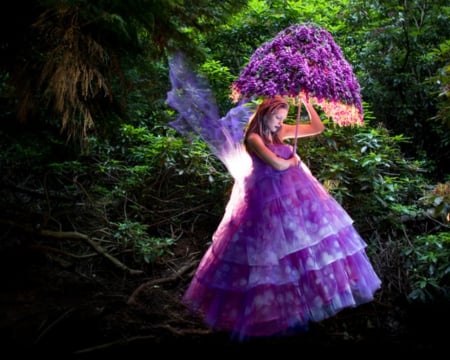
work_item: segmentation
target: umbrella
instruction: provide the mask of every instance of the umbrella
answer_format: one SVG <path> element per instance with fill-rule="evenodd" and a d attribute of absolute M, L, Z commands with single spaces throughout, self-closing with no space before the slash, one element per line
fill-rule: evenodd
<path fill-rule="evenodd" d="M 301 97 L 306 97 L 311 103 L 316 104 L 322 109 L 325 115 L 341 126 L 354 124 L 363 125 L 363 111 L 359 84 L 350 65 L 345 58 L 342 51 L 328 31 L 312 23 L 293 25 L 280 32 L 270 41 L 263 44 L 254 52 L 249 61 L 232 85 L 232 98 L 236 101 L 245 98 L 280 95 L 289 97 L 296 101 L 299 107 L 297 115 L 297 125 L 300 119 Z M 295 137 L 294 150 L 296 144 Z"/>

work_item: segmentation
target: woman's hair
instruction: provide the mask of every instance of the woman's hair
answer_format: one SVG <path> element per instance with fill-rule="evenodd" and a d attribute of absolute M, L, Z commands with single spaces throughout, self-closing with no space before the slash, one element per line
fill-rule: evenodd
<path fill-rule="evenodd" d="M 265 122 L 265 117 L 273 113 L 280 108 L 289 110 L 289 104 L 287 100 L 281 96 L 278 95 L 273 97 L 267 98 L 262 101 L 257 108 L 255 112 L 251 117 L 248 125 L 245 132 L 244 140 L 244 144 L 246 144 L 249 133 L 256 133 L 261 136 L 265 144 L 274 143 L 281 144 L 283 140 L 279 138 L 277 134 L 273 134 L 266 129 Z"/>

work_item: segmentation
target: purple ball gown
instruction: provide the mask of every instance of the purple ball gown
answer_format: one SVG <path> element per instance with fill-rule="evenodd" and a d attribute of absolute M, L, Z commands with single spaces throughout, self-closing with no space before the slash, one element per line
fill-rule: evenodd
<path fill-rule="evenodd" d="M 188 308 L 202 317 L 207 325 L 214 330 L 227 331 L 240 339 L 283 334 L 293 329 L 306 329 L 310 322 L 317 322 L 332 316 L 344 308 L 353 307 L 373 300 L 374 294 L 382 285 L 365 252 L 366 244 L 357 232 L 349 215 L 312 174 L 305 164 L 282 171 L 276 170 L 262 161 L 256 156 L 251 156 L 242 148 L 242 130 L 236 131 L 241 118 L 248 120 L 251 110 L 241 104 L 221 120 L 200 116 L 197 111 L 206 105 L 196 100 L 196 116 L 186 106 L 186 96 L 194 96 L 198 87 L 203 88 L 201 99 L 210 102 L 211 98 L 205 97 L 205 87 L 193 78 L 178 85 L 174 76 L 187 71 L 181 61 L 174 59 L 171 64 L 172 91 L 168 95 L 168 104 L 178 110 L 180 117 L 172 125 L 185 135 L 190 131 L 200 135 L 208 144 L 213 152 L 223 161 L 234 178 L 234 185 L 223 217 L 213 236 L 211 245 L 205 253 L 183 298 Z M 271 150 L 281 157 L 288 158 L 292 155 L 292 146 L 286 145 L 271 145 Z M 186 92 L 187 82 L 192 85 Z"/>

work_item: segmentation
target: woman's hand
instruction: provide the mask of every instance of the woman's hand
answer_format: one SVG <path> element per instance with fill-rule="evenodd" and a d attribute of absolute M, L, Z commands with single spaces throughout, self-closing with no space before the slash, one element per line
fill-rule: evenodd
<path fill-rule="evenodd" d="M 287 159 L 291 162 L 290 163 L 291 168 L 292 166 L 297 167 L 300 165 L 300 160 L 301 162 L 300 157 L 297 154 L 293 155 L 291 158 Z"/>
<path fill-rule="evenodd" d="M 300 102 L 304 104 L 308 104 L 309 102 L 308 96 L 306 92 L 305 91 L 301 91 L 299 95 L 299 98 Z"/>

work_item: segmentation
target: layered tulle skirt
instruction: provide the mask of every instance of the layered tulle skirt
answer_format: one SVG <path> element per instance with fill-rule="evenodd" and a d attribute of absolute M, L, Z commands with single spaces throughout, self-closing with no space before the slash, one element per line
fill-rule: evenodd
<path fill-rule="evenodd" d="M 202 317 L 207 325 L 213 329 L 227 331 L 240 338 L 275 335 L 294 329 L 305 329 L 310 322 L 316 322 L 332 316 L 344 308 L 356 306 L 373 300 L 375 292 L 381 284 L 365 252 L 366 244 L 354 227 L 352 219 L 335 199 L 331 196 L 303 163 L 297 168 L 278 171 L 254 158 L 250 175 L 236 180 L 222 220 L 213 236 L 211 245 L 205 253 L 193 278 L 183 297 L 185 304 L 195 313 Z M 277 145 L 273 150 L 281 156 L 288 156 L 289 149 L 288 145 Z"/>

